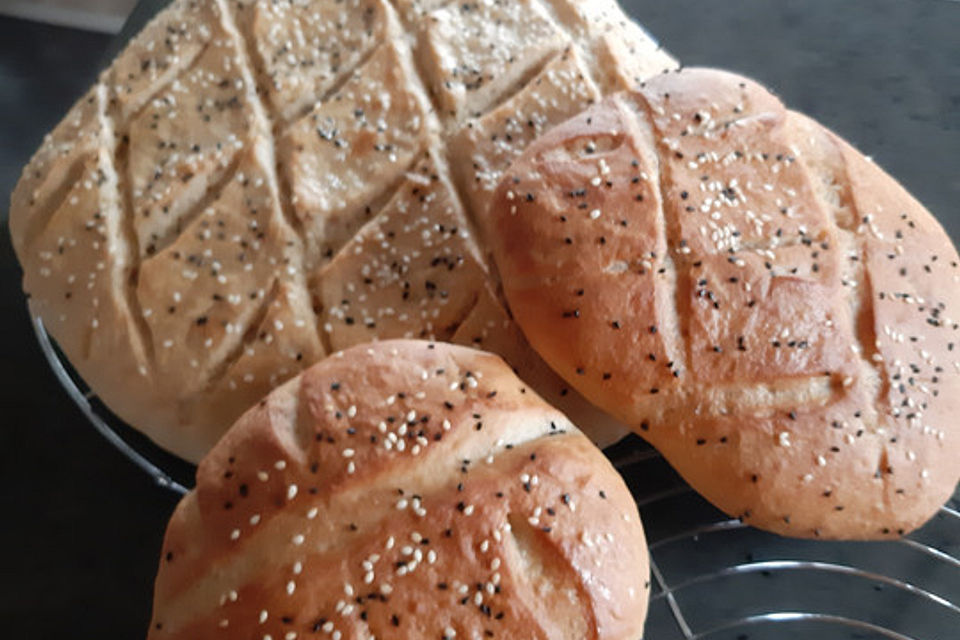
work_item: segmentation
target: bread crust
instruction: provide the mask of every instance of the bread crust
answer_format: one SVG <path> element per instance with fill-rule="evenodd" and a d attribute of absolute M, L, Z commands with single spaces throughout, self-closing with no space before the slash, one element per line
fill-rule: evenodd
<path fill-rule="evenodd" d="M 304 637 L 321 631 L 342 638 L 397 637 L 413 638 L 502 637 L 633 640 L 642 634 L 649 589 L 646 547 L 637 509 L 625 484 L 602 454 L 560 413 L 539 399 L 497 356 L 456 346 L 415 341 L 387 341 L 338 352 L 286 383 L 246 413 L 199 465 L 196 488 L 180 503 L 167 529 L 156 587 L 150 639 L 242 637 Z"/>
<path fill-rule="evenodd" d="M 899 536 L 923 524 L 951 494 L 958 480 L 958 362 L 953 352 L 960 304 L 956 251 L 935 218 L 889 176 L 830 131 L 785 106 L 758 84 L 730 73 L 689 68 L 651 80 L 639 90 L 615 96 L 552 130 L 528 148 L 503 180 L 491 209 L 489 236 L 511 310 L 533 347 L 575 388 L 651 441 L 695 488 L 720 508 L 752 525 L 794 537 L 881 538 Z"/>
<path fill-rule="evenodd" d="M 32 307 L 86 382 L 120 417 L 179 455 L 197 462 L 248 405 L 325 354 L 370 338 L 451 338 L 481 295 L 500 287 L 485 246 L 473 233 L 502 171 L 532 138 L 610 92 L 676 64 L 610 0 L 512 0 L 451 4 L 430 0 L 177 0 L 146 27 L 56 128 L 26 168 L 11 201 L 10 228 Z M 529 370 L 531 384 L 558 397 L 565 384 L 538 361 Z"/>

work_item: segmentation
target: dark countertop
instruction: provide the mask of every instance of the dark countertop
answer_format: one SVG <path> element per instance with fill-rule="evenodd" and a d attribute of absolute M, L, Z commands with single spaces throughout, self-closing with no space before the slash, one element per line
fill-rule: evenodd
<path fill-rule="evenodd" d="M 30 638 L 141 638 L 146 632 L 157 553 L 167 519 L 177 498 L 159 487 L 92 430 L 58 385 L 36 346 L 19 284 L 20 273 L 6 231 L 0 233 L 0 295 L 4 338 L 0 344 L 0 404 L 5 422 L 0 434 L 0 617 L 6 636 Z M 934 212 L 955 239 L 960 239 L 960 41 L 960 3 L 947 0 L 771 0 L 664 0 L 654 3 L 627 0 L 627 7 L 686 64 L 721 66 L 745 72 L 775 88 L 790 105 L 813 115 L 874 157 Z M 89 83 L 109 42 L 108 37 L 0 18 L 0 207 L 5 225 L 8 194 L 36 145 Z"/>

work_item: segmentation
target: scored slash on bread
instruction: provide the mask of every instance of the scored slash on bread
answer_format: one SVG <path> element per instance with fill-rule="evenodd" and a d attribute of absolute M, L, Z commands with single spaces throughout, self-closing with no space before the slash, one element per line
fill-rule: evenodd
<path fill-rule="evenodd" d="M 127 48 L 45 142 L 26 169 L 12 199 L 10 225 L 31 305 L 83 378 L 114 412 L 163 446 L 194 461 L 202 456 L 247 405 L 331 350 L 373 337 L 452 337 L 486 295 L 493 323 L 506 317 L 485 245 L 473 231 L 503 170 L 531 139 L 605 95 L 676 65 L 611 0 L 490 0 L 462 3 L 367 0 L 178 0 L 158 16 Z M 513 327 L 511 349 L 525 360 L 513 363 L 551 402 L 585 404 L 535 356 Z M 597 412 L 584 426 L 611 419 Z"/>
<path fill-rule="evenodd" d="M 650 588 L 646 546 L 637 508 L 626 485 L 600 451 L 559 412 L 543 402 L 496 356 L 462 347 L 415 341 L 386 341 L 337 353 L 275 390 L 241 418 L 198 467 L 197 486 L 177 507 L 165 535 L 148 638 L 389 638 L 532 638 L 633 640 L 642 634 Z"/>
<path fill-rule="evenodd" d="M 954 353 L 960 297 L 958 254 L 935 219 L 897 183 L 842 140 L 813 121 L 787 109 L 760 85 L 730 73 L 690 69 L 657 77 L 635 92 L 617 94 L 547 133 L 529 147 L 504 178 L 490 211 L 488 230 L 511 310 L 535 350 L 585 397 L 627 423 L 658 448 L 696 490 L 730 514 L 756 526 L 796 537 L 880 538 L 905 534 L 929 519 L 954 490 L 960 471 L 957 463 L 960 362 Z"/>

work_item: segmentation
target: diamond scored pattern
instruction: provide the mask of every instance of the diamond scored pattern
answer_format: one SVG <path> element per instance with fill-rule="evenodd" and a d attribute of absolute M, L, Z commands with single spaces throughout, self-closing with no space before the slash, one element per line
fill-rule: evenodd
<path fill-rule="evenodd" d="M 111 284 L 122 307 L 108 329 L 120 340 L 128 331 L 134 346 L 115 347 L 138 355 L 135 370 L 145 381 L 126 385 L 129 402 L 111 396 L 109 367 L 101 383 L 86 360 L 95 334 L 74 338 L 48 323 L 84 376 L 117 412 L 163 445 L 197 459 L 251 400 L 329 351 L 369 339 L 408 336 L 456 339 L 459 326 L 497 286 L 472 228 L 500 171 L 536 135 L 595 100 L 598 94 L 591 77 L 596 29 L 560 23 L 571 16 L 533 0 L 495 0 L 463 4 L 399 2 L 397 8 L 380 0 L 309 1 L 179 0 L 160 16 L 100 79 L 107 100 L 91 115 L 75 109 L 76 126 L 100 118 L 116 132 L 92 139 L 108 151 L 108 172 L 115 170 L 118 197 L 107 198 L 103 215 L 120 221 L 104 241 L 105 252 L 118 257 Z M 82 164 L 51 162 L 38 153 L 35 183 L 59 198 L 73 188 L 50 189 L 50 182 L 74 182 Z M 513 352 L 524 353 L 547 397 L 564 398 L 566 385 L 535 361 L 518 332 L 510 332 Z M 32 212 L 20 247 L 33 246 L 53 212 Z M 59 277 L 76 282 L 79 265 L 66 257 Z M 63 132 L 51 144 L 77 156 L 90 145 L 62 146 Z M 35 303 L 42 313 L 52 288 L 45 282 Z M 69 307 L 59 300 L 45 314 L 54 315 Z M 511 107 L 517 110 L 514 121 L 500 118 Z M 672 63 L 644 39 L 652 54 Z"/>

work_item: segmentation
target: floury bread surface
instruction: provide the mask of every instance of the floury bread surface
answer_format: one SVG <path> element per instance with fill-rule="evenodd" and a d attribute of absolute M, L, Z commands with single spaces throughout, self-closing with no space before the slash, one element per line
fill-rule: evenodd
<path fill-rule="evenodd" d="M 336 638 L 342 640 L 374 638 L 447 639 L 637 640 L 642 634 L 649 593 L 647 550 L 637 508 L 625 484 L 606 458 L 563 415 L 540 400 L 497 356 L 457 346 L 416 341 L 387 341 L 350 348 L 311 367 L 247 411 L 198 467 L 197 488 L 181 501 L 167 528 L 156 585 L 149 640 Z"/>
<path fill-rule="evenodd" d="M 611 419 L 602 418 L 546 367 L 525 342 L 500 303 L 498 279 L 473 228 L 503 170 L 531 139 L 610 92 L 675 66 L 673 61 L 610 1 L 516 0 L 458 3 L 365 0 L 270 1 L 180 0 L 164 11 L 133 41 L 44 143 L 25 171 L 12 199 L 10 226 L 32 307 L 82 376 L 116 413 L 166 448 L 197 461 L 244 409 L 275 386 L 333 350 L 375 338 L 428 337 L 482 346 L 503 354 L 540 392 L 604 441 L 620 427 Z"/>
<path fill-rule="evenodd" d="M 713 70 L 688 69 L 656 77 L 639 90 L 615 96 L 540 137 L 511 167 L 490 210 L 494 251 L 512 313 L 537 351 L 582 394 L 626 422 L 658 448 L 691 485 L 726 512 L 752 525 L 796 537 L 885 538 L 900 536 L 926 522 L 950 496 L 960 475 L 960 357 L 960 266 L 956 250 L 934 217 L 894 180 L 841 139 L 805 116 L 789 110 L 763 87 L 741 76 Z"/>

